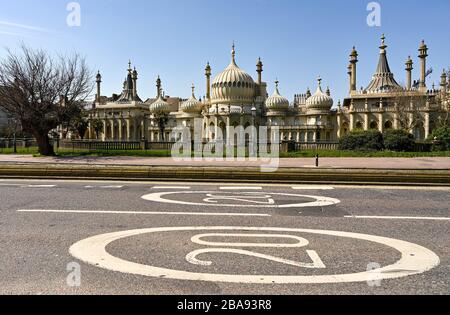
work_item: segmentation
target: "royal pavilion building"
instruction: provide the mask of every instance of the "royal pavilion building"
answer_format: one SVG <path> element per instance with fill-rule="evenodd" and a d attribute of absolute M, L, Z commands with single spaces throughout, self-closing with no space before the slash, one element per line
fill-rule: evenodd
<path fill-rule="evenodd" d="M 276 81 L 271 95 L 267 92 L 268 84 L 262 80 L 263 64 L 259 58 L 256 65 L 256 80 L 237 65 L 234 44 L 231 54 L 231 61 L 228 67 L 217 75 L 211 82 L 212 68 L 208 62 L 205 69 L 206 90 L 203 98 L 196 98 L 194 86 L 190 97 L 184 98 L 166 96 L 163 92 L 161 78 L 157 78 L 155 97 L 143 101 L 139 96 L 137 87 L 138 72 L 129 65 L 121 93 L 106 97 L 101 95 L 102 74 L 97 75 L 97 94 L 95 104 L 90 114 L 90 121 L 99 120 L 104 123 L 99 139 L 105 141 L 135 141 L 146 140 L 151 142 L 172 141 L 172 131 L 181 126 L 190 128 L 194 133 L 194 120 L 201 119 L 202 123 L 201 133 L 204 141 L 213 141 L 226 140 L 230 135 L 227 126 L 267 126 L 270 138 L 272 130 L 279 130 L 281 140 L 290 140 L 302 143 L 336 142 L 345 134 L 356 129 L 366 130 L 373 129 L 383 132 L 388 129 L 407 129 L 415 136 L 416 140 L 425 140 L 444 117 L 448 118 L 450 74 L 443 71 L 439 87 L 428 88 L 426 83 L 428 48 L 423 41 L 419 46 L 420 76 L 419 81 L 412 81 L 413 61 L 409 56 L 405 64 L 406 86 L 399 85 L 390 69 L 387 54 L 387 46 L 383 35 L 381 41 L 379 58 L 376 70 L 371 80 L 366 87 L 357 88 L 357 74 L 358 52 L 354 47 L 351 52 L 348 70 L 349 94 L 342 102 L 334 102 L 329 88 L 323 88 L 321 77 L 317 81 L 317 88 L 313 94 L 309 89 L 304 93 L 295 95 L 291 101 L 280 93 L 280 83 Z M 92 122 L 87 133 L 89 139 L 97 139 Z"/>

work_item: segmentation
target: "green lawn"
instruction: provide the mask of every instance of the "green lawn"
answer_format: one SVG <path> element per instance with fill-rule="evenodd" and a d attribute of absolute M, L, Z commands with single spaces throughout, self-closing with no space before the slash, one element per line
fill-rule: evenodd
<path fill-rule="evenodd" d="M 305 150 L 303 151 L 284 153 L 280 153 L 280 158 L 313 158 L 317 153 L 321 157 L 403 157 L 407 158 L 420 157 L 450 157 L 450 151 L 436 152 L 403 152 L 381 151 L 371 151 L 367 152 L 359 151 L 320 150 Z M 100 150 L 96 151 L 61 149 L 56 153 L 60 156 L 65 157 L 88 156 L 98 156 L 102 157 L 111 156 L 125 156 L 148 157 L 171 157 L 171 151 L 163 150 L 141 151 L 143 150 L 121 151 L 104 151 Z M 17 148 L 18 154 L 39 156 L 37 148 Z M 0 149 L 0 154 L 13 154 L 13 148 L 4 149 Z"/>

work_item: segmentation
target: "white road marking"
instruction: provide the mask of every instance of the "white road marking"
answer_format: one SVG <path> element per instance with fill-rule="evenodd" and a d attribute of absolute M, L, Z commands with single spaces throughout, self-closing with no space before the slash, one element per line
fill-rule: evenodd
<path fill-rule="evenodd" d="M 185 186 L 154 186 L 153 189 L 161 190 L 166 189 L 184 189 L 188 190 L 192 188 L 191 187 Z"/>
<path fill-rule="evenodd" d="M 292 189 L 297 190 L 334 190 L 335 188 L 331 186 L 313 185 L 295 185 L 297 186 L 292 186 Z"/>
<path fill-rule="evenodd" d="M 29 188 L 54 188 L 57 186 L 55 185 L 26 185 L 22 187 Z"/>
<path fill-rule="evenodd" d="M 348 215 L 350 216 L 345 216 L 345 218 L 366 219 L 380 219 L 401 220 L 427 220 L 446 221 L 450 221 L 450 217 L 424 217 L 404 216 L 352 216 Z"/>
<path fill-rule="evenodd" d="M 263 254 L 245 250 L 238 249 L 216 248 L 213 249 L 204 249 L 196 250 L 190 253 L 186 256 L 186 260 L 190 263 L 195 265 L 206 266 L 210 266 L 213 264 L 212 261 L 205 261 L 197 259 L 197 256 L 204 254 L 215 253 L 229 253 L 250 256 L 277 262 L 280 263 L 297 267 L 311 269 L 322 269 L 326 268 L 322 261 L 316 252 L 311 250 L 306 251 L 313 263 L 307 263 L 290 260 L 270 255 Z"/>
<path fill-rule="evenodd" d="M 224 213 L 190 212 L 170 212 L 130 211 L 117 211 L 95 210 L 66 210 L 30 209 L 24 209 L 22 210 L 17 210 L 17 212 L 28 213 L 47 213 L 78 214 L 120 214 L 143 215 L 175 215 L 198 216 L 231 216 L 242 217 L 246 216 L 251 217 L 271 217 L 271 214 L 253 213 Z"/>
<path fill-rule="evenodd" d="M 224 186 L 219 188 L 221 190 L 235 190 L 239 191 L 250 190 L 262 190 L 262 187 L 252 186 L 239 186 L 241 187 L 235 186 Z"/>
<path fill-rule="evenodd" d="M 206 246 L 227 247 L 258 247 L 281 248 L 297 248 L 304 247 L 309 245 L 309 241 L 304 238 L 292 235 L 274 234 L 238 234 L 216 233 L 211 233 L 209 234 L 202 234 L 196 235 L 191 238 L 191 242 L 200 245 Z M 202 238 L 207 238 L 210 237 L 227 237 L 250 238 L 278 238 L 293 239 L 297 241 L 297 243 L 242 243 L 234 242 L 236 243 L 224 242 L 213 242 L 203 241 Z"/>
<path fill-rule="evenodd" d="M 107 189 L 120 189 L 124 187 L 125 186 L 100 186 L 100 188 Z"/>
<path fill-rule="evenodd" d="M 419 245 L 395 239 L 371 235 L 336 231 L 300 229 L 256 227 L 203 227 L 167 227 L 132 230 L 99 235 L 82 240 L 71 246 L 69 251 L 72 256 L 86 263 L 108 270 L 130 274 L 159 278 L 198 281 L 256 284 L 316 284 L 366 282 L 377 276 L 377 280 L 393 279 L 420 274 L 432 269 L 440 264 L 440 260 L 438 256 L 428 249 Z M 394 264 L 373 270 L 347 274 L 288 276 L 266 275 L 220 274 L 190 272 L 182 270 L 176 270 L 135 263 L 113 256 L 106 251 L 106 247 L 115 241 L 144 234 L 189 231 L 237 231 L 249 232 L 254 231 L 296 233 L 302 233 L 354 239 L 381 244 L 392 248 L 400 252 L 402 258 Z"/>
<path fill-rule="evenodd" d="M 282 193 L 265 193 L 268 195 L 274 195 L 294 197 L 303 198 L 313 199 L 314 201 L 310 202 L 306 202 L 291 204 L 275 205 L 264 205 L 242 204 L 218 204 L 191 202 L 177 200 L 173 200 L 162 198 L 167 195 L 180 194 L 217 194 L 217 192 L 211 191 L 191 191 L 187 192 L 183 191 L 179 192 L 164 192 L 148 194 L 141 197 L 142 199 L 154 202 L 163 203 L 187 205 L 197 206 L 230 207 L 238 207 L 261 208 L 294 208 L 317 207 L 322 207 L 334 205 L 341 203 L 338 199 L 320 196 L 303 195 Z M 245 196 L 236 196 L 236 198 L 245 198 Z M 257 192 L 252 194 L 258 194 Z"/>

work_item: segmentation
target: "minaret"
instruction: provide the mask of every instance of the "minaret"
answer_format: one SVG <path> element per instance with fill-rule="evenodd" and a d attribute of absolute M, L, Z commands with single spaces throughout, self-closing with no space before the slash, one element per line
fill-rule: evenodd
<path fill-rule="evenodd" d="M 327 86 L 326 94 L 329 96 L 331 96 L 331 92 L 329 86 Z"/>
<path fill-rule="evenodd" d="M 258 85 L 261 85 L 262 81 L 263 64 L 260 57 L 259 59 L 258 57 L 258 61 L 256 67 L 257 65 L 258 81 Z"/>
<path fill-rule="evenodd" d="M 421 61 L 421 72 L 420 85 L 419 83 L 420 90 L 425 91 L 426 89 L 426 59 L 428 56 L 428 48 L 423 39 L 422 42 L 419 48 L 419 57 Z"/>
<path fill-rule="evenodd" d="M 158 99 L 161 95 L 161 80 L 159 74 L 158 77 L 156 81 L 157 93 L 157 97 Z"/>
<path fill-rule="evenodd" d="M 136 68 L 134 68 L 134 70 L 132 74 L 133 84 L 133 99 L 134 101 L 137 100 L 137 84 L 138 74 Z"/>
<path fill-rule="evenodd" d="M 410 56 L 409 56 L 405 64 L 406 66 L 405 70 L 407 71 L 406 84 L 406 88 L 408 91 L 411 90 L 412 86 L 412 78 L 413 62 Z"/>
<path fill-rule="evenodd" d="M 445 96 L 447 92 L 448 85 L 447 84 L 447 75 L 445 70 L 444 68 L 441 77 L 441 84 L 440 82 L 442 96 L 445 97 Z"/>
<path fill-rule="evenodd" d="M 348 72 L 347 72 L 349 76 L 349 93 L 353 92 L 352 91 L 352 64 L 350 63 L 347 68 L 348 70 Z"/>
<path fill-rule="evenodd" d="M 100 73 L 100 71 L 99 70 L 96 76 L 97 92 L 96 99 L 96 103 L 100 104 L 101 98 L 101 89 L 102 77 Z"/>
<path fill-rule="evenodd" d="M 211 99 L 211 68 L 209 63 L 208 61 L 205 69 L 206 83 L 206 99 L 209 100 Z"/>
<path fill-rule="evenodd" d="M 355 47 L 353 47 L 353 49 L 350 55 L 351 73 L 351 91 L 356 91 L 357 89 L 357 70 L 358 54 Z"/>
<path fill-rule="evenodd" d="M 309 87 L 308 86 L 306 94 L 307 98 L 311 97 L 312 95 Z"/>

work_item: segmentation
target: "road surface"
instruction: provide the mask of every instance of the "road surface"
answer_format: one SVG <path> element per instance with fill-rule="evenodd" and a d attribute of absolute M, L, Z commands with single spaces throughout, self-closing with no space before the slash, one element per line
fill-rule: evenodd
<path fill-rule="evenodd" d="M 268 185 L 176 183 L 156 183 L 83 181 L 36 181 L 4 180 L 0 182 L 0 239 L 1 260 L 0 268 L 0 294 L 257 294 L 450 294 L 450 188 L 326 186 Z"/>

